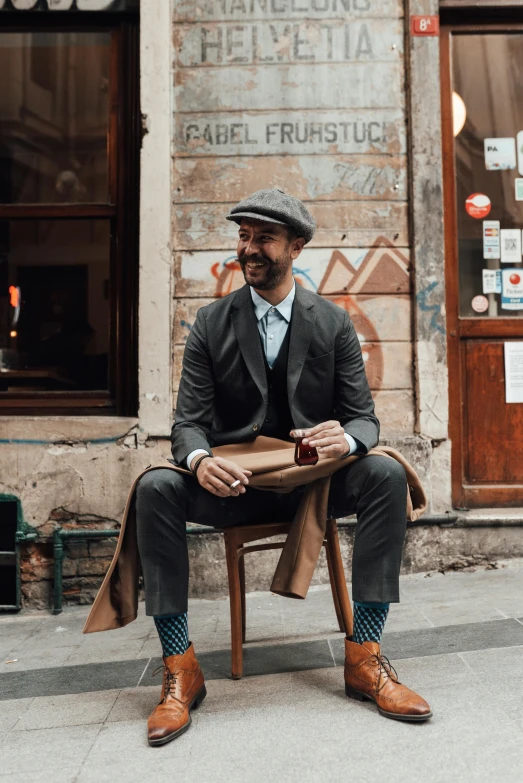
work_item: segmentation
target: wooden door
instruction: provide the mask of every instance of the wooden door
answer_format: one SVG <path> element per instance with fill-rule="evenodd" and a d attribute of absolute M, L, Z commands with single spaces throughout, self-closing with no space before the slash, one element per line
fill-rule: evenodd
<path fill-rule="evenodd" d="M 446 269 L 453 502 L 457 508 L 523 505 L 523 366 L 518 384 L 517 373 L 506 374 L 506 351 L 523 349 L 523 275 L 522 252 L 523 207 L 523 25 L 507 21 L 502 24 L 449 24 L 442 27 L 441 43 L 446 253 Z"/>

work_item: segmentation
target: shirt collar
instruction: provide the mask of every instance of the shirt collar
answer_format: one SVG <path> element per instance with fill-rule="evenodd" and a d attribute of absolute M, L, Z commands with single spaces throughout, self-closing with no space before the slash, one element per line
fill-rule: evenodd
<path fill-rule="evenodd" d="M 295 298 L 296 286 L 295 281 L 292 288 L 292 289 L 284 300 L 274 307 L 287 322 L 290 322 L 293 304 Z M 251 287 L 250 290 L 257 320 L 260 321 L 273 306 L 263 298 Z"/>

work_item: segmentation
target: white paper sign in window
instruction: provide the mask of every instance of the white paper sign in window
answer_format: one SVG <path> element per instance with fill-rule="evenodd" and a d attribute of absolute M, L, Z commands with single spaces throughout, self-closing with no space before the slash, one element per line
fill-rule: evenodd
<path fill-rule="evenodd" d="M 485 166 L 487 170 L 508 170 L 516 168 L 516 142 L 514 138 L 487 138 L 484 140 Z"/>
<path fill-rule="evenodd" d="M 504 342 L 505 372 L 505 393 L 506 403 L 523 403 L 523 342 Z"/>

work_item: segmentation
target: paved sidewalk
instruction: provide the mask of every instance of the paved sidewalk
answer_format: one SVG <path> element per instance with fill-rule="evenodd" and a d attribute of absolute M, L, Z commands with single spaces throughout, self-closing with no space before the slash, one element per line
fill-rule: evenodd
<path fill-rule="evenodd" d="M 268 775 L 283 781 L 384 781 L 488 781 L 502 777 L 523 778 L 523 561 L 512 561 L 495 570 L 402 577 L 402 604 L 392 607 L 382 648 L 398 669 L 401 681 L 420 691 L 433 707 L 434 717 L 428 724 L 410 725 L 383 719 L 372 704 L 347 700 L 343 688 L 343 636 L 338 632 L 329 587 L 313 588 L 305 602 L 285 600 L 268 593 L 255 593 L 248 596 L 248 640 L 245 657 L 246 678 L 235 682 L 228 679 L 230 647 L 228 601 L 192 601 L 190 611 L 190 633 L 208 680 L 208 697 L 194 714 L 192 728 L 178 740 L 159 749 L 146 746 L 145 721 L 158 699 L 160 682 L 151 676 L 161 652 L 151 620 L 143 615 L 127 628 L 103 634 L 81 635 L 87 607 L 69 609 L 56 618 L 43 612 L 0 616 L 0 781 L 67 783 L 194 780 L 204 783 L 224 780 L 265 781 Z"/>

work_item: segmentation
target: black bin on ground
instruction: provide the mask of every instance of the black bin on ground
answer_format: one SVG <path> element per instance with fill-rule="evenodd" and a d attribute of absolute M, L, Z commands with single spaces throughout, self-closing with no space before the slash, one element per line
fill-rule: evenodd
<path fill-rule="evenodd" d="M 16 496 L 5 494 L 0 494 L 0 610 L 9 611 L 17 611 L 21 608 L 20 571 L 20 542 L 27 540 L 32 540 L 36 537 L 36 533 L 28 531 L 23 518 L 22 509 L 20 501 Z"/>

